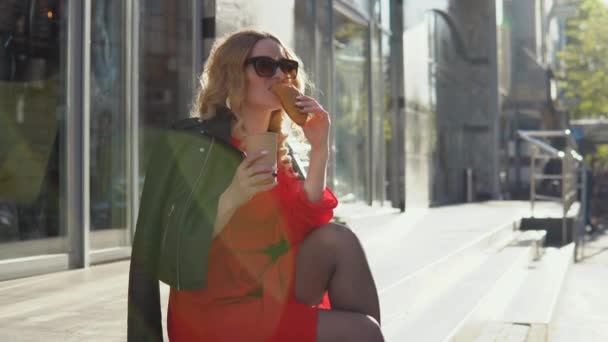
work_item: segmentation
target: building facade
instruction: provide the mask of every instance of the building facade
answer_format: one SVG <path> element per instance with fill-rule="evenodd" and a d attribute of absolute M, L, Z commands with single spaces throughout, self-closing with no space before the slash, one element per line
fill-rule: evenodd
<path fill-rule="evenodd" d="M 495 6 L 491 1 L 403 1 L 403 53 L 404 87 L 406 207 L 437 205 L 466 201 L 465 173 L 468 168 L 473 172 L 472 192 L 477 199 L 498 197 L 498 161 L 496 152 L 498 148 L 497 57 L 497 34 L 495 22 Z"/>
<path fill-rule="evenodd" d="M 531 152 L 530 145 L 521 141 L 517 135 L 517 130 L 563 130 L 568 128 L 568 110 L 563 95 L 558 90 L 559 79 L 555 76 L 560 70 L 558 52 L 566 46 L 566 20 L 575 14 L 578 1 L 560 0 L 536 0 L 532 1 L 514 0 L 501 0 L 500 18 L 497 22 L 501 40 L 501 59 L 503 67 L 500 74 L 500 100 L 501 120 L 500 149 L 501 163 L 500 172 L 503 177 L 503 190 L 505 197 L 513 199 L 525 199 L 529 197 L 530 158 Z M 560 142 L 554 141 L 555 147 L 560 148 Z"/>
<path fill-rule="evenodd" d="M 141 188 L 155 139 L 171 122 L 188 116 L 200 74 L 214 39 L 240 28 L 252 26 L 272 31 L 298 54 L 316 86 L 307 92 L 317 97 L 333 114 L 332 151 L 330 163 L 330 183 L 342 203 L 361 203 L 377 206 L 403 206 L 403 167 L 388 167 L 401 145 L 394 137 L 402 134 L 396 124 L 396 104 L 394 100 L 391 45 L 391 0 L 329 1 L 259 0 L 255 1 L 207 0 L 178 1 L 162 0 L 90 0 L 79 2 L 63 0 L 28 1 L 0 0 L 0 247 L 0 280 L 79 267 L 129 257 Z"/>
<path fill-rule="evenodd" d="M 503 190 L 508 150 L 509 97 L 513 90 L 513 36 L 508 9 L 518 0 L 432 0 L 196 0 L 182 1 L 160 0 L 44 0 L 0 0 L 0 215 L 0 280 L 128 258 L 147 161 L 151 156 L 155 139 L 171 122 L 188 116 L 201 71 L 215 39 L 240 28 L 255 27 L 273 32 L 300 57 L 315 86 L 306 91 L 320 100 L 333 116 L 329 181 L 342 205 L 390 206 L 403 209 L 455 203 L 466 201 L 466 169 L 472 170 L 472 189 L 476 199 L 499 198 Z M 293 147 L 306 163 L 306 146 L 293 139 Z"/>

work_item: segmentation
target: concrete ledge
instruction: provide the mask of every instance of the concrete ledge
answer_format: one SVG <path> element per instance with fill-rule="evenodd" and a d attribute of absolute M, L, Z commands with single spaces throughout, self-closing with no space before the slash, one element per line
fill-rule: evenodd
<path fill-rule="evenodd" d="M 51 255 L 45 255 L 29 257 L 0 261 L 0 280 L 7 280 L 31 276 L 66 270 L 69 268 L 69 260 L 67 254 L 53 254 Z"/>
<path fill-rule="evenodd" d="M 553 246 L 562 246 L 562 218 L 522 218 L 521 223 L 521 230 L 525 231 L 530 230 L 543 230 L 547 231 L 546 240 L 546 244 Z M 567 244 L 572 242 L 573 230 L 576 224 L 576 218 L 566 218 L 566 240 Z"/>
<path fill-rule="evenodd" d="M 109 248 L 95 251 L 91 251 L 90 256 L 91 260 L 90 261 L 92 265 L 108 262 L 129 259 L 131 255 L 131 247 L 118 247 L 114 248 Z"/>

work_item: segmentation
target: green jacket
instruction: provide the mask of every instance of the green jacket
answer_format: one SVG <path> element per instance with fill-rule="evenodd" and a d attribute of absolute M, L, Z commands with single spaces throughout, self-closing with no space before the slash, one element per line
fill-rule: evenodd
<path fill-rule="evenodd" d="M 147 167 L 132 250 L 129 277 L 128 300 L 128 341 L 162 341 L 162 330 L 159 288 L 159 280 L 178 290 L 193 290 L 205 288 L 208 265 L 208 258 L 219 197 L 229 185 L 237 168 L 244 158 L 244 154 L 230 144 L 230 128 L 231 114 L 224 112 L 207 121 L 190 118 L 178 122 L 160 136 Z M 303 175 L 294 159 L 294 167 L 299 174 Z"/>

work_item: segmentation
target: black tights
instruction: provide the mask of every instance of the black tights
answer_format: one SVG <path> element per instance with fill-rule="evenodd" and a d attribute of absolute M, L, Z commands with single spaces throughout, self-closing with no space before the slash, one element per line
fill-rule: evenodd
<path fill-rule="evenodd" d="M 364 252 L 360 242 L 354 233 L 346 227 L 334 223 L 330 223 L 315 230 L 303 241 L 299 248 L 296 264 L 295 294 L 297 299 L 306 304 L 315 305 L 320 302 L 325 292 L 329 292 L 332 310 L 319 310 L 317 342 L 334 341 L 372 342 L 384 341 L 380 328 L 380 316 L 377 290 Z"/>

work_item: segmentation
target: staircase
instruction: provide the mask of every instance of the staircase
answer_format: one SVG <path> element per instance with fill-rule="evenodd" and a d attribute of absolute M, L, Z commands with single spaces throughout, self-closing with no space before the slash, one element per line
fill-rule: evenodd
<path fill-rule="evenodd" d="M 545 247 L 546 230 L 519 231 L 521 217 L 526 217 L 527 202 L 488 202 L 430 209 L 416 213 L 384 215 L 380 217 L 359 215 L 357 219 L 345 221 L 362 239 L 379 290 L 383 330 L 387 341 L 549 341 L 549 327 L 564 278 L 573 259 L 574 245 L 570 244 L 561 248 Z M 378 226 L 373 228 L 371 222 L 383 222 Z"/>

